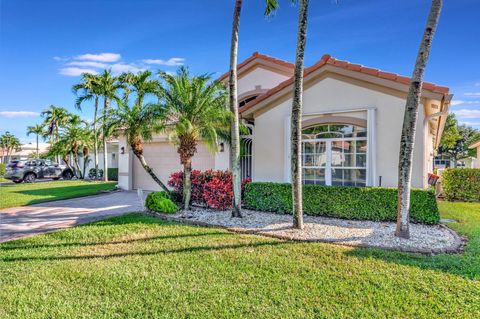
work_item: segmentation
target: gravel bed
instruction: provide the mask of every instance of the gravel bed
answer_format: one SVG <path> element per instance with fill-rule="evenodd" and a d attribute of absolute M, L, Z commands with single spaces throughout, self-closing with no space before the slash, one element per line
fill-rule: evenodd
<path fill-rule="evenodd" d="M 454 231 L 443 225 L 433 225 L 411 224 L 410 230 L 411 234 L 411 239 L 402 239 L 394 236 L 395 223 L 387 222 L 359 221 L 322 217 L 304 216 L 305 226 L 303 230 L 292 229 L 292 216 L 248 210 L 242 210 L 244 218 L 231 218 L 231 211 L 217 211 L 199 208 L 195 208 L 189 211 L 181 211 L 173 215 L 155 214 L 164 219 L 178 221 L 196 225 L 222 227 L 236 232 L 257 234 L 289 240 L 326 242 L 359 247 L 376 247 L 385 249 L 433 254 L 447 252 L 456 252 L 461 249 L 463 241 Z"/>

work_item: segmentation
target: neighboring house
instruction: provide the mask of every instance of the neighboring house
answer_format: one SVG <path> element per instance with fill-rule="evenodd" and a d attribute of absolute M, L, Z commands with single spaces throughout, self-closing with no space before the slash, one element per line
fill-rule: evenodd
<path fill-rule="evenodd" d="M 457 160 L 456 165 L 455 164 L 455 159 L 454 159 L 450 156 L 446 154 L 441 154 L 443 155 L 438 155 L 434 157 L 433 162 L 433 169 L 443 169 L 452 167 L 461 168 L 474 168 L 476 164 L 476 158 L 472 157 L 468 157 Z"/>
<path fill-rule="evenodd" d="M 397 187 L 398 157 L 404 110 L 410 79 L 402 76 L 335 59 L 326 54 L 317 63 L 305 69 L 303 116 L 303 175 L 305 184 Z M 242 156 L 242 175 L 257 181 L 290 182 L 290 129 L 294 65 L 256 52 L 238 66 L 238 89 L 241 117 L 252 133 L 243 139 Z M 445 123 L 451 98 L 448 88 L 425 82 L 422 91 L 414 153 L 412 182 L 414 187 L 427 188 L 428 173 L 432 171 L 434 150 L 438 147 Z M 145 154 L 147 161 L 165 183 L 172 172 L 181 169 L 176 147 L 170 144 L 164 136 L 157 136 L 152 143 L 145 144 Z M 119 184 L 121 188 L 159 189 L 135 159 L 122 137 L 118 142 L 121 150 L 119 160 Z M 229 169 L 229 148 L 225 145 L 219 145 L 220 152 L 211 155 L 201 144 L 193 160 L 193 169 Z M 228 74 L 223 74 L 219 80 L 228 81 Z"/>
<path fill-rule="evenodd" d="M 477 157 L 474 163 L 473 167 L 476 168 L 480 168 L 480 141 L 478 141 L 469 146 L 470 149 L 476 149 L 477 151 Z"/>
<path fill-rule="evenodd" d="M 36 143 L 29 143 L 27 144 L 22 144 L 19 150 L 17 151 L 11 152 L 13 153 L 8 156 L 4 155 L 0 157 L 0 163 L 6 163 L 13 160 L 27 160 L 27 159 L 36 157 L 36 153 L 37 149 Z M 47 152 L 50 145 L 49 143 L 39 143 L 39 152 L 40 154 L 45 153 Z"/>

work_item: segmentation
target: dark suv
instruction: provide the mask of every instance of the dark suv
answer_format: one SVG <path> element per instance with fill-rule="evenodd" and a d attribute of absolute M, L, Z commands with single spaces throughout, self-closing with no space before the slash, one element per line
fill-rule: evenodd
<path fill-rule="evenodd" d="M 60 165 L 49 160 L 37 159 L 32 160 L 22 161 L 12 161 L 7 165 L 6 170 L 5 178 L 11 180 L 16 183 L 20 183 L 23 181 L 26 183 L 31 183 L 38 179 L 52 178 L 53 180 L 57 180 L 61 178 L 68 180 L 72 179 L 74 175 L 73 171 L 68 166 Z"/>

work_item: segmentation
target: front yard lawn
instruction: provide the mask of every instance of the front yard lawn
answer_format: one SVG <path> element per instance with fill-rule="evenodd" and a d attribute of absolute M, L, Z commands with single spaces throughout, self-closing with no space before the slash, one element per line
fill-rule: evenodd
<path fill-rule="evenodd" d="M 0 176 L 0 183 L 8 182 L 12 182 L 9 180 L 5 179 L 5 178 Z"/>
<path fill-rule="evenodd" d="M 115 188 L 116 182 L 93 182 L 76 180 L 74 181 L 64 181 L 45 182 L 40 182 L 28 184 L 17 184 L 0 186 L 0 209 L 10 207 L 22 206 L 27 205 L 55 200 L 66 199 L 96 194 L 103 190 L 111 190 Z"/>
<path fill-rule="evenodd" d="M 166 222 L 140 214 L 132 214 L 52 233 L 0 244 L 0 318 L 188 318 L 361 318 L 480 318 L 480 204 L 454 203 L 441 203 L 442 217 L 460 220 L 453 227 L 470 238 L 464 255 L 426 256 L 372 249 L 358 249 L 321 243 L 297 243 L 250 235 L 240 235 L 218 229 L 189 226 Z"/>

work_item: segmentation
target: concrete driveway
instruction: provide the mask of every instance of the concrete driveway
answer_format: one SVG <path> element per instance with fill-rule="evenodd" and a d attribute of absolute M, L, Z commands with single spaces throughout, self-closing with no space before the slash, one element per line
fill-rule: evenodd
<path fill-rule="evenodd" d="M 142 210 L 142 205 L 136 192 L 116 192 L 112 193 L 50 202 L 28 206 L 11 208 L 0 210 L 0 242 L 52 231 L 59 229 L 123 214 Z"/>

